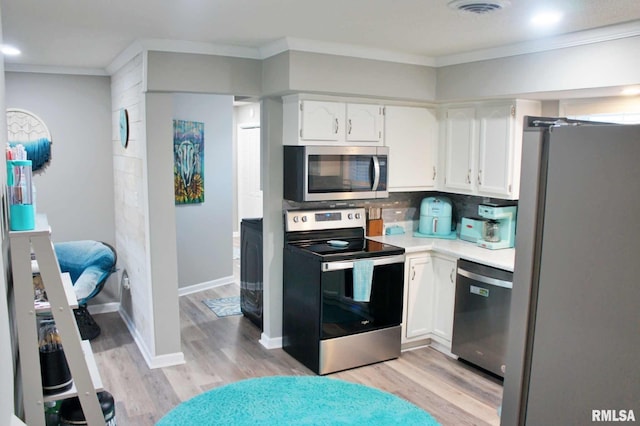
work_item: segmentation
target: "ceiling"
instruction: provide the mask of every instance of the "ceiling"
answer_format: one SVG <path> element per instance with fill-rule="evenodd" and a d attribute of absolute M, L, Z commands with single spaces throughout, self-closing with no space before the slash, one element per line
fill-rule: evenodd
<path fill-rule="evenodd" d="M 79 0 L 0 0 L 4 43 L 18 47 L 22 52 L 21 56 L 4 58 L 7 66 L 30 66 L 106 70 L 123 51 L 134 44 L 158 46 L 158 50 L 190 50 L 224 48 L 235 55 L 260 58 L 288 48 L 346 54 L 358 51 L 360 55 L 376 58 L 393 57 L 398 61 L 441 65 L 474 52 L 496 51 L 510 47 L 552 42 L 558 36 L 575 37 L 578 32 L 598 28 L 601 34 L 640 35 L 640 6 L 638 0 L 510 0 L 510 5 L 496 12 L 481 15 L 455 10 L 447 6 L 450 0 L 121 0 L 96 1 Z M 542 30 L 533 28 L 529 21 L 533 13 L 546 3 L 565 13 L 563 21 L 553 29 Z"/>

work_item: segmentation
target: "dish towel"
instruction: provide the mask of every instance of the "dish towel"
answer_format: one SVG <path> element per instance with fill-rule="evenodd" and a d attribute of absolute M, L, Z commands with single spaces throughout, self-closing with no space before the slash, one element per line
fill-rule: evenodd
<path fill-rule="evenodd" d="M 370 302 L 370 296 L 374 264 L 373 260 L 360 260 L 358 261 L 354 261 L 353 265 L 353 300 L 359 302 Z"/>

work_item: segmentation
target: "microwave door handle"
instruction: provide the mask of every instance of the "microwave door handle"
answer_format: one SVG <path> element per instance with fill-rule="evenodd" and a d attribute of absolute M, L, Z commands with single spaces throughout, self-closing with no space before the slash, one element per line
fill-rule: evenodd
<path fill-rule="evenodd" d="M 371 190 L 373 191 L 377 190 L 379 184 L 380 176 L 380 164 L 379 159 L 376 155 L 372 157 L 373 165 L 373 182 Z"/>

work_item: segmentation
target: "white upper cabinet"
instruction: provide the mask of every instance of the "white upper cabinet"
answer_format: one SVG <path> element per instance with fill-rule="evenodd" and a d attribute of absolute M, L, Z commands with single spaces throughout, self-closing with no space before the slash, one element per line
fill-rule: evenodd
<path fill-rule="evenodd" d="M 536 101 L 515 100 L 507 102 L 488 102 L 469 105 L 446 107 L 444 112 L 445 130 L 443 140 L 445 177 L 442 188 L 451 192 L 477 195 L 507 199 L 519 199 L 519 187 L 523 121 L 524 115 L 540 115 L 540 103 Z"/>
<path fill-rule="evenodd" d="M 513 119 L 515 113 L 513 105 L 501 105 L 497 106 L 486 106 L 477 108 L 477 119 L 479 127 L 478 156 L 476 179 L 478 192 L 485 194 L 498 194 L 508 196 L 513 192 L 512 188 L 513 182 L 512 178 L 514 164 L 513 157 L 515 134 L 515 123 Z"/>
<path fill-rule="evenodd" d="M 346 140 L 350 142 L 363 142 L 377 144 L 382 140 L 383 133 L 383 106 L 372 104 L 358 104 L 346 103 Z"/>
<path fill-rule="evenodd" d="M 436 184 L 437 174 L 437 160 L 438 126 L 435 110 L 424 107 L 400 106 L 386 106 L 384 114 L 384 144 L 389 147 L 389 174 L 388 187 L 389 191 L 414 191 L 433 190 Z"/>
<path fill-rule="evenodd" d="M 453 191 L 459 190 L 466 191 L 472 191 L 473 187 L 472 183 L 473 161 L 477 137 L 475 114 L 475 108 L 450 108 L 446 110 L 446 116 L 445 121 L 446 125 L 444 150 L 445 156 L 445 176 L 444 187 Z"/>
<path fill-rule="evenodd" d="M 283 97 L 283 145 L 347 145 L 382 146 L 384 133 L 383 106 L 376 104 L 350 103 L 339 100 L 307 99 L 299 94 Z"/>
<path fill-rule="evenodd" d="M 336 102 L 308 101 L 300 101 L 300 139 L 314 141 L 329 141 L 338 142 L 341 138 L 341 134 L 344 133 L 344 126 L 345 104 Z"/>

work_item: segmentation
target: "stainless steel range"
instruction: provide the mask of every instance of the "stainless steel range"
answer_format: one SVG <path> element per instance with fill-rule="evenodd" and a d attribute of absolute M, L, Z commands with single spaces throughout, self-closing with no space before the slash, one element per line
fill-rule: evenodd
<path fill-rule="evenodd" d="M 404 249 L 365 238 L 365 210 L 360 208 L 353 209 L 285 211 L 285 230 L 283 298 L 283 350 L 320 375 L 395 358 L 400 355 L 404 270 Z"/>

